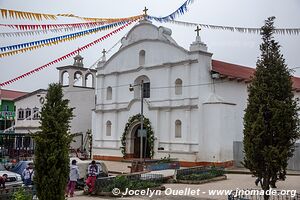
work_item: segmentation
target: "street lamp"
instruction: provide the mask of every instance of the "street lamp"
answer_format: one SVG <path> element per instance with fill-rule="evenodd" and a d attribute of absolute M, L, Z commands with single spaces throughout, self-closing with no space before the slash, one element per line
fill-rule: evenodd
<path fill-rule="evenodd" d="M 141 103 L 141 117 L 140 119 L 141 123 L 140 140 L 140 159 L 144 158 L 143 157 L 143 139 L 144 135 L 143 128 L 143 101 L 144 97 L 143 86 L 144 85 L 143 80 L 142 80 L 140 84 L 131 85 L 130 83 L 129 90 L 132 91 L 134 90 L 134 86 L 140 86 Z M 147 137 L 146 135 L 145 133 L 145 137 Z M 147 142 L 147 138 L 145 138 L 146 140 Z M 146 147 L 146 144 L 145 145 Z M 146 158 L 146 155 L 145 156 Z"/>

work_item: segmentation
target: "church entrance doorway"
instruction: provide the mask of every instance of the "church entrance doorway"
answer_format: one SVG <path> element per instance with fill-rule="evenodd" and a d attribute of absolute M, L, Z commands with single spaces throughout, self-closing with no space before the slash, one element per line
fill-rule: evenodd
<path fill-rule="evenodd" d="M 134 146 L 133 151 L 134 149 L 133 156 L 135 158 L 140 158 L 141 148 L 141 137 L 139 133 L 141 129 L 141 127 L 139 123 L 136 127 L 134 127 L 132 131 L 132 135 L 134 136 L 133 145 Z M 145 158 L 150 158 L 150 145 L 146 142 L 146 138 L 144 136 L 143 139 L 143 144 L 142 157 Z"/>

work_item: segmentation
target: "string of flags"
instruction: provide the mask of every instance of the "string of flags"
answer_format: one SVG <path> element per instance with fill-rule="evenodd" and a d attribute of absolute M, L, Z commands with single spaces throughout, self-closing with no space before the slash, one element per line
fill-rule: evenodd
<path fill-rule="evenodd" d="M 29 12 L 13 10 L 5 9 L 0 9 L 1 15 L 3 18 L 22 19 L 39 20 L 37 21 L 46 20 L 56 20 L 58 16 L 67 17 L 69 17 L 81 19 L 85 21 L 101 21 L 109 23 L 120 21 L 133 20 L 134 17 L 136 17 L 136 16 L 132 17 L 120 18 L 97 18 L 83 17 L 72 14 L 49 14 L 41 13 Z"/>
<path fill-rule="evenodd" d="M 148 16 L 146 17 L 150 20 L 154 20 L 160 22 L 166 22 L 172 20 L 173 20 L 177 17 L 181 15 L 184 15 L 188 10 L 187 6 L 191 4 L 195 1 L 193 0 L 186 0 L 179 8 L 172 13 L 164 17 L 158 17 L 146 15 Z"/>
<path fill-rule="evenodd" d="M 73 27 L 69 27 L 71 28 L 61 28 L 49 29 L 41 30 L 25 31 L 7 32 L 0 33 L 0 37 L 18 37 L 29 36 L 38 35 L 42 35 L 50 33 L 54 33 L 69 32 L 74 31 L 77 29 Z M 78 29 L 82 30 L 82 27 L 78 27 Z"/>
<path fill-rule="evenodd" d="M 19 80 L 31 75 L 44 69 L 54 64 L 61 62 L 61 61 L 66 59 L 77 54 L 78 53 L 85 50 L 98 43 L 108 38 L 122 30 L 127 27 L 131 24 L 136 21 L 136 20 L 134 21 L 130 21 L 128 22 L 124 25 L 101 37 L 73 51 L 50 62 L 46 64 L 36 68 L 17 77 L 11 79 L 7 81 L 0 83 L 0 87 L 6 86 L 11 84 Z"/>
<path fill-rule="evenodd" d="M 80 29 L 89 29 L 86 30 L 47 39 L 30 42 L 8 46 L 0 47 L 0 58 L 21 53 L 46 46 L 54 45 L 63 42 L 73 40 L 77 38 L 103 30 L 106 30 L 111 28 L 120 27 L 113 31 L 77 49 L 46 64 L 7 81 L 0 83 L 0 87 L 5 86 L 33 74 L 70 57 L 110 37 L 141 18 L 145 18 L 152 21 L 156 21 L 162 23 L 170 23 L 187 26 L 199 26 L 202 28 L 207 28 L 216 30 L 235 31 L 243 33 L 253 33 L 257 34 L 260 33 L 260 28 L 237 27 L 231 26 L 224 26 L 180 21 L 174 20 L 179 16 L 184 15 L 188 10 L 188 6 L 194 2 L 194 0 L 186 0 L 181 6 L 169 15 L 163 17 L 159 17 L 147 15 L 147 9 L 144 10 L 144 14 L 125 18 L 99 18 L 83 17 L 72 14 L 48 14 L 27 12 L 12 10 L 0 9 L 1 16 L 4 18 L 40 20 L 56 20 L 58 16 L 77 18 L 86 21 L 82 23 L 62 24 L 0 24 L 2 26 L 20 30 L 17 32 L 12 32 L 0 33 L 0 37 L 4 37 L 27 36 L 37 34 L 44 34 L 50 32 L 55 33 L 65 31 L 65 32 Z M 300 31 L 300 28 L 277 28 L 273 33 L 278 34 L 299 35 Z"/>
<path fill-rule="evenodd" d="M 239 27 L 227 26 L 223 26 L 207 24 L 195 23 L 182 21 L 172 20 L 167 20 L 163 22 L 166 22 L 175 24 L 179 25 L 190 26 L 196 27 L 194 26 L 199 26 L 202 28 L 206 28 L 210 29 L 219 30 L 232 31 L 232 32 L 236 31 L 242 33 L 249 33 L 260 34 L 261 29 L 259 28 L 255 28 Z M 300 31 L 300 28 L 275 28 L 274 33 L 277 34 L 286 35 L 284 34 L 293 35 L 299 35 Z"/>
<path fill-rule="evenodd" d="M 87 22 L 78 23 L 58 24 L 0 24 L 0 26 L 8 27 L 13 29 L 24 30 L 40 30 L 38 29 L 45 30 L 61 28 L 88 28 L 100 26 L 105 24 L 117 22 L 122 21 L 130 21 L 139 19 L 143 16 L 141 15 L 136 15 L 138 16 L 134 16 L 126 18 L 116 19 L 112 19 L 107 21 Z"/>
<path fill-rule="evenodd" d="M 61 36 L 36 41 L 27 43 L 25 43 L 14 45 L 4 47 L 0 47 L 0 51 L 6 53 L 0 53 L 0 58 L 17 54 L 19 53 L 23 53 L 27 51 L 32 50 L 46 46 L 56 45 L 57 44 L 62 42 L 69 41 L 91 34 L 104 30 L 106 30 L 119 26 L 120 26 L 127 22 L 118 22 L 116 23 L 115 23 L 99 27 L 79 32 Z M 5 51 L 9 51 L 10 52 L 5 52 Z"/>

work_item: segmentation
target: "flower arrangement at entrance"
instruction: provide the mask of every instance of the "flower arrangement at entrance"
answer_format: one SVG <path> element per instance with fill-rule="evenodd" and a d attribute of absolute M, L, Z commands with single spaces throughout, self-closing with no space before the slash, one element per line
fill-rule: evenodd
<path fill-rule="evenodd" d="M 129 130 L 134 123 L 139 122 L 141 118 L 141 114 L 136 114 L 128 119 L 128 121 L 125 126 L 124 131 L 121 138 L 121 151 L 124 158 L 126 155 L 126 137 L 128 134 Z M 147 133 L 147 145 L 149 145 L 150 153 L 149 151 L 150 157 L 151 158 L 152 158 L 154 154 L 154 134 L 153 130 L 151 126 L 150 120 L 148 118 L 144 117 L 143 122 L 144 120 L 143 127 Z"/>

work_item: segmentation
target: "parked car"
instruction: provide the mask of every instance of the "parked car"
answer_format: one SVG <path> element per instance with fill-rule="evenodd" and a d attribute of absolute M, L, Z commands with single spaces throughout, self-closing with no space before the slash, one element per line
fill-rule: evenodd
<path fill-rule="evenodd" d="M 22 186 L 23 182 L 22 181 L 21 175 L 18 174 L 13 172 L 9 171 L 6 170 L 3 164 L 0 164 L 0 176 L 4 175 L 2 174 L 7 174 L 8 176 L 8 177 L 5 184 L 7 188 L 15 187 L 19 187 Z"/>

